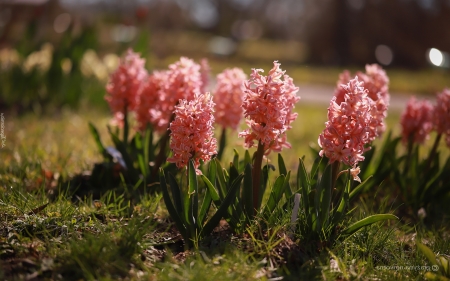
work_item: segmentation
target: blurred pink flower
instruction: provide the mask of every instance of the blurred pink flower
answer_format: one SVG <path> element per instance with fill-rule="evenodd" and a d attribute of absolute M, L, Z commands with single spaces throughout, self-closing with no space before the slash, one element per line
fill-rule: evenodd
<path fill-rule="evenodd" d="M 217 75 L 217 82 L 214 91 L 213 100 L 215 104 L 215 112 L 214 114 L 216 122 L 224 128 L 230 127 L 234 130 L 237 130 L 243 115 L 243 111 L 242 104 L 244 96 L 244 82 L 247 78 L 247 75 L 239 68 L 234 68 L 232 69 L 226 69 L 221 73 Z"/>
<path fill-rule="evenodd" d="M 208 60 L 205 58 L 203 58 L 200 62 L 201 83 L 202 82 L 201 88 L 201 92 L 203 92 L 207 91 L 209 85 L 211 69 Z"/>
<path fill-rule="evenodd" d="M 319 135 L 318 144 L 322 149 L 318 155 L 328 157 L 331 164 L 336 161 L 342 162 L 352 167 L 352 174 L 357 181 L 359 179 L 356 174 L 360 173 L 356 163 L 364 160 L 363 153 L 368 149 L 364 146 L 370 142 L 369 134 L 370 130 L 370 125 L 372 117 L 371 112 L 371 106 L 373 102 L 368 96 L 368 92 L 363 86 L 363 82 L 359 81 L 357 76 L 345 85 L 340 86 L 345 90 L 344 100 L 339 105 L 336 101 L 337 97 L 333 97 L 328 108 L 328 121 L 325 123 L 326 127 L 323 132 Z"/>
<path fill-rule="evenodd" d="M 143 85 L 147 76 L 147 72 L 144 67 L 145 63 L 145 60 L 140 58 L 139 54 L 135 53 L 130 49 L 128 49 L 125 58 L 121 61 L 117 70 L 111 74 L 108 84 L 106 86 L 107 94 L 105 97 L 114 115 L 115 122 L 122 126 L 123 122 L 125 109 L 129 112 L 135 110 L 137 104 L 137 100 Z"/>
<path fill-rule="evenodd" d="M 438 94 L 436 100 L 436 104 L 434 107 L 434 127 L 438 134 L 443 134 L 450 135 L 450 89 L 445 89 L 440 93 Z"/>
<path fill-rule="evenodd" d="M 183 57 L 178 61 L 170 65 L 168 70 L 154 73 L 150 76 L 149 81 L 146 85 L 140 102 L 142 105 L 139 110 L 140 114 L 140 129 L 145 122 L 150 122 L 154 130 L 160 133 L 166 132 L 177 104 L 181 99 L 192 100 L 196 93 L 200 93 L 200 89 L 202 85 L 200 69 L 200 65 L 196 64 L 193 60 Z"/>
<path fill-rule="evenodd" d="M 147 123 L 151 124 L 153 129 L 159 132 L 167 130 L 168 124 L 167 120 L 163 120 L 161 117 L 163 109 L 160 106 L 165 104 L 162 102 L 160 102 L 165 96 L 164 88 L 166 83 L 167 75 L 167 71 L 154 71 L 148 78 L 147 82 L 144 84 L 140 96 L 139 94 L 138 103 L 136 109 L 136 117 L 138 125 L 138 130 L 142 131 L 145 130 Z"/>
<path fill-rule="evenodd" d="M 401 117 L 402 135 L 402 139 L 404 143 L 408 142 L 409 138 L 412 138 L 412 141 L 416 143 L 422 144 L 425 140 L 429 138 L 429 134 L 433 128 L 432 117 L 433 119 L 433 108 L 432 104 L 428 101 L 418 101 L 413 95 L 410 99 Z"/>
<path fill-rule="evenodd" d="M 368 97 L 373 100 L 374 104 L 371 107 L 371 113 L 374 118 L 371 120 L 369 137 L 372 141 L 383 133 L 386 129 L 384 121 L 387 115 L 387 112 L 390 100 L 389 89 L 389 79 L 387 76 L 385 71 L 377 64 L 370 65 L 366 65 L 366 73 L 358 72 L 356 74 L 360 81 L 364 82 L 364 88 L 368 90 Z M 346 70 L 340 74 L 337 87 L 334 94 L 336 97 L 336 103 L 340 104 L 346 98 L 344 98 L 346 91 L 340 86 L 343 84 L 347 84 L 350 80 L 350 72 Z"/>
<path fill-rule="evenodd" d="M 244 101 L 242 105 L 247 125 L 251 128 L 239 133 L 239 137 L 245 137 L 245 147 L 249 148 L 253 146 L 255 141 L 260 141 L 264 146 L 265 154 L 269 154 L 271 150 L 279 151 L 284 147 L 290 147 L 284 135 L 292 122 L 296 119 L 297 115 L 292 112 L 294 105 L 300 98 L 296 94 L 299 88 L 294 86 L 293 80 L 280 69 L 280 64 L 274 60 L 274 67 L 269 71 L 268 76 L 261 75 L 262 69 L 252 69 L 251 79 L 244 82 L 245 92 Z"/>
<path fill-rule="evenodd" d="M 176 164 L 178 168 L 186 167 L 190 159 L 194 159 L 194 166 L 197 168 L 200 163 L 200 158 L 204 161 L 209 161 L 212 155 L 217 154 L 217 142 L 213 135 L 213 125 L 214 121 L 213 110 L 214 105 L 210 93 L 200 94 L 196 93 L 193 100 L 189 101 L 185 99 L 181 100 L 179 104 L 175 107 L 175 119 L 170 124 L 171 138 L 170 147 L 173 152 L 172 157 L 168 158 L 167 161 Z M 201 172 L 198 169 L 197 173 Z"/>

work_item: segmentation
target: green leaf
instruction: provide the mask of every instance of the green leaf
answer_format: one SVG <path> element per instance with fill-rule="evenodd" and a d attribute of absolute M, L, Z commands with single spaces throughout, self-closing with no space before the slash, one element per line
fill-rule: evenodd
<path fill-rule="evenodd" d="M 117 149 L 122 155 L 123 160 L 124 160 L 128 170 L 133 182 L 136 182 L 140 179 L 138 171 L 135 170 L 132 159 L 127 151 L 127 147 L 125 143 L 119 140 L 118 136 L 114 133 L 111 130 L 108 126 L 108 130 L 110 134 L 111 138 Z"/>
<path fill-rule="evenodd" d="M 205 237 L 203 236 L 207 235 L 212 232 L 215 227 L 219 224 L 220 220 L 224 217 L 226 217 L 228 207 L 235 201 L 237 195 L 240 188 L 241 182 L 244 174 L 240 174 L 232 184 L 225 198 L 217 211 L 205 225 L 201 231 L 200 233 L 200 237 Z"/>
<path fill-rule="evenodd" d="M 253 207 L 253 194 L 252 173 L 252 167 L 251 163 L 247 163 L 245 167 L 244 176 L 244 181 L 242 195 L 242 202 L 244 206 L 243 207 L 243 208 L 248 220 L 252 217 L 254 212 Z"/>
<path fill-rule="evenodd" d="M 227 185 L 227 190 L 230 186 L 230 182 L 231 183 L 236 179 L 239 174 L 239 172 L 237 168 L 234 163 L 230 163 L 229 176 L 228 184 Z"/>
<path fill-rule="evenodd" d="M 284 190 L 286 199 L 288 199 L 292 197 L 293 195 L 290 184 L 290 171 L 289 171 L 286 176 L 285 182 L 284 183 L 285 187 L 283 188 Z"/>
<path fill-rule="evenodd" d="M 248 150 L 245 150 L 244 162 L 244 166 L 248 165 L 246 164 L 251 164 L 252 162 L 252 160 L 250 154 Z"/>
<path fill-rule="evenodd" d="M 197 223 L 198 211 L 198 184 L 193 160 L 191 159 L 188 164 L 188 193 L 185 199 L 185 210 L 188 210 L 186 219 L 190 226 L 191 230 L 191 237 L 196 235 L 195 231 L 195 227 Z"/>
<path fill-rule="evenodd" d="M 379 221 L 392 219 L 397 220 L 399 219 L 395 215 L 389 214 L 377 214 L 365 218 L 351 225 L 347 228 L 342 231 L 342 234 L 346 235 L 350 235 L 354 233 L 363 227 L 367 226 Z"/>
<path fill-rule="evenodd" d="M 350 200 L 359 193 L 364 186 L 372 177 L 373 176 L 369 176 L 369 177 L 359 184 L 350 192 L 349 196 L 349 200 Z"/>
<path fill-rule="evenodd" d="M 173 221 L 174 221 L 177 228 L 183 237 L 186 242 L 189 241 L 190 238 L 187 233 L 187 229 L 179 215 L 180 213 L 175 208 L 170 197 L 167 187 L 165 178 L 164 171 L 161 167 L 159 173 L 160 180 L 160 184 L 163 194 L 163 199 L 165 203 L 167 209 Z"/>
<path fill-rule="evenodd" d="M 235 148 L 234 151 L 233 164 L 236 169 L 239 169 L 239 154 L 237 150 Z"/>
<path fill-rule="evenodd" d="M 184 212 L 183 203 L 182 205 L 183 199 L 182 201 L 183 196 L 180 189 L 178 184 L 174 176 L 170 173 L 168 173 L 169 183 L 169 185 L 171 189 L 172 196 L 174 201 L 174 205 L 178 213 L 184 217 Z"/>
<path fill-rule="evenodd" d="M 218 183 L 219 189 L 218 187 L 219 193 L 219 195 L 221 199 L 224 199 L 225 195 L 226 194 L 227 194 L 226 190 L 227 188 L 227 184 L 226 186 L 227 180 L 224 171 L 220 163 L 217 159 L 213 159 L 216 163 L 217 185 Z"/>
<path fill-rule="evenodd" d="M 286 179 L 284 175 L 280 175 L 276 179 L 271 191 L 270 195 L 265 208 L 265 212 L 267 216 L 271 216 L 270 215 L 276 207 L 281 199 L 284 191 L 283 188 L 285 187 L 284 183 Z"/>
<path fill-rule="evenodd" d="M 262 177 L 261 185 L 259 193 L 258 209 L 260 208 L 262 204 L 262 200 L 267 187 L 268 180 L 269 176 L 269 171 L 271 167 L 269 164 L 267 164 L 263 167 L 261 175 Z"/>
<path fill-rule="evenodd" d="M 107 154 L 105 149 L 102 143 L 101 138 L 95 126 L 90 122 L 89 123 L 89 129 L 93 137 L 99 151 L 103 156 L 103 157 L 107 157 Z"/>
<path fill-rule="evenodd" d="M 435 255 L 431 249 L 417 240 L 416 239 L 416 244 L 417 248 L 428 260 L 432 265 L 439 265 Z"/>
<path fill-rule="evenodd" d="M 321 227 L 325 225 L 327 223 L 329 216 L 330 212 L 331 198 L 331 194 L 333 186 L 332 177 L 332 165 L 327 165 L 323 174 L 320 181 L 320 186 L 319 191 L 322 193 L 320 197 L 320 210 L 319 212 Z"/>
<path fill-rule="evenodd" d="M 149 168 L 148 161 L 146 165 L 145 163 L 144 156 L 143 150 L 144 150 L 143 146 L 142 139 L 141 135 L 138 133 L 137 132 L 134 138 L 134 142 L 137 150 L 137 155 L 139 167 L 141 172 L 144 176 L 144 178 L 146 178 L 148 174 L 148 166 Z"/>
<path fill-rule="evenodd" d="M 150 168 L 149 164 L 154 158 L 153 138 L 153 132 L 149 123 L 147 126 L 145 132 L 144 141 L 143 145 L 144 161 L 147 171 L 147 175 L 151 174 L 150 173 Z M 152 155 L 149 154 L 152 153 Z"/>
<path fill-rule="evenodd" d="M 198 221 L 198 225 L 200 229 L 202 228 L 205 221 L 211 205 L 212 199 L 211 193 L 210 193 L 208 189 L 205 194 L 201 208 L 199 212 Z"/>
<path fill-rule="evenodd" d="M 221 205 L 221 200 L 219 195 L 216 190 L 214 186 L 206 176 L 202 175 L 200 176 L 206 185 L 207 188 L 213 201 L 216 206 L 217 207 Z"/>
<path fill-rule="evenodd" d="M 226 130 L 224 127 L 222 130 L 221 136 L 219 142 L 219 148 L 217 156 L 218 159 L 221 160 L 223 155 L 224 149 L 225 151 L 226 141 Z"/>
<path fill-rule="evenodd" d="M 302 204 L 305 211 L 305 215 L 308 219 L 309 221 L 308 222 L 310 226 L 311 224 L 311 217 L 309 211 L 310 210 L 309 197 L 310 188 L 308 175 L 305 168 L 303 160 L 299 157 L 299 164 L 297 174 L 297 190 L 301 190 Z"/>
<path fill-rule="evenodd" d="M 285 176 L 287 175 L 287 171 L 284 160 L 283 159 L 283 158 L 279 152 L 278 154 L 278 162 L 279 174 L 281 175 L 285 175 Z"/>
<path fill-rule="evenodd" d="M 348 169 L 347 178 L 345 182 L 346 183 L 343 191 L 338 202 L 340 202 L 337 208 L 333 213 L 333 218 L 332 225 L 334 226 L 338 225 L 343 217 L 343 216 L 345 212 L 347 206 L 348 208 L 349 201 L 349 197 L 351 182 L 351 177 L 350 172 Z"/>
<path fill-rule="evenodd" d="M 208 178 L 211 183 L 212 183 L 214 187 L 216 183 L 217 167 L 216 161 L 210 161 L 209 164 Z"/>

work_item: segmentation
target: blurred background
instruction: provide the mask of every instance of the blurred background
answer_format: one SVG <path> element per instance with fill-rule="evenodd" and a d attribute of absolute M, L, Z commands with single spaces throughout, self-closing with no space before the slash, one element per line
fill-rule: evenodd
<path fill-rule="evenodd" d="M 74 109 L 87 104 L 106 109 L 104 86 L 110 73 L 116 68 L 121 55 L 129 46 L 147 59 L 147 69 L 165 68 L 183 55 L 198 60 L 204 57 L 209 59 L 213 73 L 221 72 L 225 67 L 240 66 L 248 74 L 253 67 L 269 68 L 274 60 L 278 60 L 297 84 L 322 85 L 330 87 L 330 98 L 340 72 L 345 69 L 364 71 L 364 64 L 377 62 L 386 69 L 391 81 L 391 91 L 401 93 L 434 94 L 448 86 L 450 79 L 450 0 L 58 0 L 0 0 L 0 108 L 20 114 L 31 111 L 38 114 L 66 106 Z"/>

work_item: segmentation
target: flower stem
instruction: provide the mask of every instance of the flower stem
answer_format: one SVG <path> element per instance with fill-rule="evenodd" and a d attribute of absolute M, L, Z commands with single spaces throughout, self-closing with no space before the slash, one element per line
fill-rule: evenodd
<path fill-rule="evenodd" d="M 257 150 L 255 156 L 252 173 L 253 191 L 253 214 L 256 215 L 259 208 L 259 194 L 261 182 L 261 172 L 262 162 L 264 154 L 264 143 L 263 145 L 261 141 L 259 141 Z"/>

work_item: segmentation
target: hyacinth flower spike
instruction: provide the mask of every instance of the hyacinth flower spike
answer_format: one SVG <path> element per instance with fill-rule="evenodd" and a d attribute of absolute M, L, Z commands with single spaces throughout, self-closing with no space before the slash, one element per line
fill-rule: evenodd
<path fill-rule="evenodd" d="M 142 90 L 142 86 L 147 78 L 147 72 L 144 67 L 145 65 L 145 59 L 140 58 L 139 54 L 135 53 L 129 48 L 125 57 L 121 62 L 117 70 L 112 74 L 106 87 L 107 92 L 106 99 L 114 115 L 114 123 L 124 128 L 124 142 L 126 142 L 128 138 L 128 122 L 127 117 L 128 113 L 135 110 L 137 106 L 139 96 Z"/>
<path fill-rule="evenodd" d="M 217 75 L 217 82 L 214 91 L 213 100 L 215 104 L 215 110 L 214 114 L 216 123 L 222 127 L 222 131 L 220 139 L 219 151 L 217 156 L 220 161 L 226 144 L 226 129 L 229 128 L 234 131 L 238 129 L 240 123 L 243 116 L 243 110 L 242 105 L 244 97 L 244 83 L 248 76 L 239 68 L 233 68 L 231 69 L 226 69 L 221 73 Z"/>
<path fill-rule="evenodd" d="M 294 105 L 300 98 L 296 94 L 299 88 L 294 86 L 293 81 L 284 71 L 280 69 L 280 65 L 276 60 L 273 67 L 266 76 L 261 75 L 262 69 L 253 69 L 249 80 L 245 82 L 245 94 L 242 106 L 246 120 L 249 129 L 245 130 L 238 135 L 244 138 L 244 146 L 247 148 L 254 146 L 256 141 L 257 149 L 253 162 L 252 175 L 253 203 L 253 212 L 255 215 L 258 209 L 261 183 L 261 168 L 264 155 L 268 155 L 272 151 L 281 151 L 283 147 L 291 148 L 286 138 L 286 131 L 291 128 L 291 123 L 296 119 L 297 114 L 292 112 Z"/>
<path fill-rule="evenodd" d="M 213 127 L 214 119 L 213 112 L 214 104 L 209 93 L 203 94 L 195 94 L 194 99 L 190 101 L 185 100 L 181 100 L 175 108 L 174 115 L 176 116 L 170 125 L 170 148 L 173 153 L 172 157 L 167 159 L 168 162 L 175 163 L 178 168 L 183 168 L 187 166 L 190 160 L 193 160 L 197 174 L 201 174 L 201 171 L 197 169 L 200 163 L 200 160 L 209 161 L 213 155 L 217 154 L 217 145 L 216 140 L 213 136 Z"/>
<path fill-rule="evenodd" d="M 371 141 L 370 134 L 371 129 L 370 126 L 372 120 L 371 109 L 373 102 L 368 96 L 368 91 L 363 87 L 364 83 L 355 78 L 349 81 L 347 85 L 341 85 L 344 96 L 343 101 L 338 104 L 336 95 L 333 97 L 328 108 L 328 121 L 325 123 L 326 127 L 323 132 L 319 135 L 318 144 L 322 149 L 319 153 L 320 156 L 325 156 L 329 159 L 329 163 L 332 164 L 332 180 L 334 184 L 337 179 L 341 162 L 353 168 L 350 171 L 355 181 L 360 181 L 358 175 L 360 171 L 357 163 L 364 160 L 363 154 L 367 149 L 366 145 Z"/>

